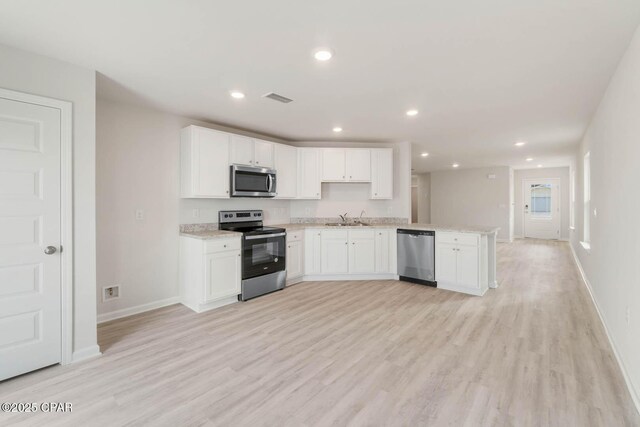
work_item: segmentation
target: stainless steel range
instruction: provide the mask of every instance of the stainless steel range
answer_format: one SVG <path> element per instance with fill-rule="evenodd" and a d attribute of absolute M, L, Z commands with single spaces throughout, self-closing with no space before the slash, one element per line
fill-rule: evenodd
<path fill-rule="evenodd" d="M 263 225 L 263 212 L 259 210 L 243 210 L 239 211 L 219 211 L 219 229 L 224 230 L 241 232 L 243 234 L 242 241 L 242 277 L 241 300 L 243 301 L 284 288 L 286 279 L 286 230 L 282 228 L 267 227 Z"/>

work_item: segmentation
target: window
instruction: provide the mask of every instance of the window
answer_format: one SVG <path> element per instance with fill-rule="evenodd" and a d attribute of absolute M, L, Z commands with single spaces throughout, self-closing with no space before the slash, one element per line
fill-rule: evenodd
<path fill-rule="evenodd" d="M 531 209 L 530 211 L 532 216 L 540 218 L 545 217 L 551 217 L 551 194 L 552 188 L 551 184 L 531 184 L 531 192 L 530 190 L 531 198 L 530 203 Z"/>
<path fill-rule="evenodd" d="M 575 212 L 576 190 L 576 173 L 573 167 L 570 173 L 570 227 L 573 231 L 575 228 Z"/>
<path fill-rule="evenodd" d="M 584 157 L 584 180 L 583 184 L 584 190 L 584 200 L 583 237 L 582 244 L 587 250 L 590 249 L 590 214 L 591 196 L 590 185 L 591 181 L 590 179 L 591 175 L 590 166 L 590 153 L 587 153 Z"/>

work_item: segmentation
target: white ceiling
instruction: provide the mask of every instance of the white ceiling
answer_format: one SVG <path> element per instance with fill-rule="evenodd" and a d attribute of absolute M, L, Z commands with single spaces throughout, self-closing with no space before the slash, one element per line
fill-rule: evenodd
<path fill-rule="evenodd" d="M 532 0 L 434 1 L 344 0 L 196 1 L 0 0 L 0 42 L 98 70 L 100 96 L 145 104 L 176 113 L 294 140 L 329 140 L 337 138 L 330 129 L 338 124 L 344 128 L 341 140 L 410 141 L 414 144 L 414 167 L 417 172 L 447 168 L 456 160 L 462 168 L 495 165 L 532 166 L 523 159 L 529 155 L 546 166 L 564 164 L 586 127 L 640 19 L 640 0 Z M 315 47 L 329 46 L 336 54 L 328 63 L 319 63 L 311 57 Z M 260 97 L 271 90 L 296 100 L 286 106 Z M 231 88 L 246 92 L 245 100 L 229 98 Z M 412 119 L 404 114 L 408 108 L 417 108 L 421 113 Z M 517 150 L 512 144 L 522 138 L 529 144 Z M 425 160 L 418 155 L 422 151 L 431 153 Z"/>

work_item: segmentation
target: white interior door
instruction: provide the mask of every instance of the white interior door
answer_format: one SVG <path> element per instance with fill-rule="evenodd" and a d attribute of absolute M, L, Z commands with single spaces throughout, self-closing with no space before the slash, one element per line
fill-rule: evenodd
<path fill-rule="evenodd" d="M 524 237 L 544 239 L 560 239 L 560 223 L 559 180 L 555 179 L 533 179 L 523 181 Z"/>
<path fill-rule="evenodd" d="M 61 362 L 62 355 L 61 336 L 61 259 L 60 253 L 61 229 L 61 110 L 0 97 L 0 380 Z"/>

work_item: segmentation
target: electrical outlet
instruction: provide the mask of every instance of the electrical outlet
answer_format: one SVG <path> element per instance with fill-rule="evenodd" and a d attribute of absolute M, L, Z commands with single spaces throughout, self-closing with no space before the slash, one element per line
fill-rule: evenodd
<path fill-rule="evenodd" d="M 111 300 L 120 298 L 121 293 L 120 292 L 120 285 L 114 285 L 107 287 L 103 287 L 103 299 L 102 297 L 103 302 L 105 302 Z"/>
<path fill-rule="evenodd" d="M 141 221 L 139 220 L 144 220 L 144 211 L 141 209 L 139 209 L 135 211 L 135 219 Z"/>
<path fill-rule="evenodd" d="M 192 213 L 193 218 L 197 218 L 200 216 L 200 212 L 199 209 L 194 209 L 193 208 Z"/>

